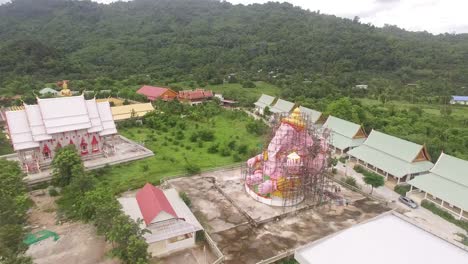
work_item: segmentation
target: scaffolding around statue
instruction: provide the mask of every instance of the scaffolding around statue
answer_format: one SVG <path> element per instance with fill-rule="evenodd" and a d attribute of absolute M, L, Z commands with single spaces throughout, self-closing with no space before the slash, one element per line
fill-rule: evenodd
<path fill-rule="evenodd" d="M 274 206 L 291 206 L 296 205 L 306 200 L 315 204 L 323 202 L 327 193 L 325 189 L 327 185 L 325 173 L 330 154 L 329 149 L 328 134 L 316 128 L 306 115 L 297 108 L 290 115 L 286 113 L 273 115 L 271 133 L 268 139 L 268 146 L 258 155 L 249 159 L 243 172 L 246 192 L 257 201 Z"/>

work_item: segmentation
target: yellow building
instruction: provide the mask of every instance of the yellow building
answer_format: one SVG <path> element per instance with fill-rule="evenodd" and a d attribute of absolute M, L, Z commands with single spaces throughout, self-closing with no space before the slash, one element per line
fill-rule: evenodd
<path fill-rule="evenodd" d="M 111 109 L 114 121 L 126 120 L 132 117 L 141 117 L 145 115 L 145 114 L 154 110 L 154 109 L 151 103 L 137 103 L 139 104 L 134 104 L 118 106 L 111 107 Z"/>
<path fill-rule="evenodd" d="M 116 98 L 110 97 L 111 98 L 97 99 L 96 98 L 96 102 L 105 102 L 107 101 L 115 106 L 122 106 L 124 102 L 124 100 Z"/>

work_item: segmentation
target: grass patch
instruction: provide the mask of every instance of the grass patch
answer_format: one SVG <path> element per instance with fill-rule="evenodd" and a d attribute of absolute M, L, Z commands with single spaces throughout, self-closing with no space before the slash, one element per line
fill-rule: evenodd
<path fill-rule="evenodd" d="M 3 155 L 10 154 L 14 153 L 14 151 L 12 147 L 11 148 L 10 144 L 6 143 L 4 144 L 0 144 L 0 155 Z"/>
<path fill-rule="evenodd" d="M 438 206 L 431 202 L 426 200 L 422 200 L 421 206 L 429 210 L 435 214 L 438 215 L 448 221 L 462 228 L 466 231 L 468 232 L 468 222 L 466 221 L 454 219 L 456 218 L 453 215 L 446 211 L 438 207 Z"/>
<path fill-rule="evenodd" d="M 208 120 L 196 121 L 187 118 L 178 121 L 184 124 L 184 130 L 177 126 L 169 126 L 166 131 L 160 129 L 156 130 L 148 127 L 138 127 L 120 128 L 119 133 L 126 137 L 138 142 L 144 142 L 145 146 L 154 152 L 155 156 L 146 159 L 113 166 L 99 173 L 98 179 L 103 183 L 112 187 L 117 193 L 131 189 L 139 188 L 147 182 L 158 184 L 162 178 L 188 173 L 194 173 L 211 168 L 229 165 L 239 161 L 247 159 L 251 153 L 259 153 L 259 147 L 263 141 L 263 136 L 249 133 L 245 127 L 252 121 L 247 115 L 233 119 L 226 110 Z M 232 142 L 236 142 L 237 149 L 242 145 L 248 146 L 248 151 L 231 151 L 230 155 L 223 155 L 219 152 L 208 151 L 215 144 L 226 147 Z M 193 142 L 189 136 L 203 130 L 209 130 L 213 132 L 214 140 L 205 142 L 198 139 Z M 172 134 L 177 135 L 177 131 L 183 131 L 186 136 L 178 140 L 173 139 Z"/>

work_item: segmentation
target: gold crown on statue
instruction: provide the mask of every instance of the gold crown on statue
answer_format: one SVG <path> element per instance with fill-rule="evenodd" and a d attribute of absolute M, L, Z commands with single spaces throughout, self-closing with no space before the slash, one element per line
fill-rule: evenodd
<path fill-rule="evenodd" d="M 298 128 L 304 128 L 305 124 L 305 123 L 302 117 L 299 107 L 298 107 L 293 110 L 289 117 L 285 118 L 282 119 L 282 122 L 284 122 L 294 126 Z"/>

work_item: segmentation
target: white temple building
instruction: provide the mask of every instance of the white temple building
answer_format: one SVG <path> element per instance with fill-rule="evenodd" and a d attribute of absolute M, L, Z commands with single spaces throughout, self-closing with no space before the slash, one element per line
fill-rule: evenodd
<path fill-rule="evenodd" d="M 113 139 L 117 132 L 109 102 L 98 102 L 94 99 L 87 100 L 82 96 L 77 96 L 43 99 L 38 98 L 36 106 L 24 104 L 24 110 L 10 111 L 5 113 L 8 134 L 14 149 L 17 153 L 23 170 L 28 173 L 36 173 L 49 166 L 57 149 L 69 145 L 75 145 L 83 159 L 90 159 L 99 156 L 106 156 L 114 154 Z"/>

